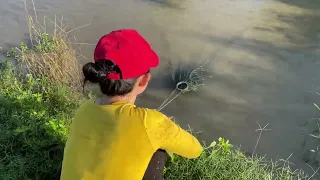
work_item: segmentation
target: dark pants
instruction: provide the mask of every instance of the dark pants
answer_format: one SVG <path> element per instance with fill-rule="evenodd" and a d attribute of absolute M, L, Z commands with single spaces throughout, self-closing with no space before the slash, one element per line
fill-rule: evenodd
<path fill-rule="evenodd" d="M 143 180 L 163 180 L 163 174 L 166 161 L 168 158 L 168 154 L 163 150 L 157 150 L 154 154 L 152 158 L 149 163 L 148 167 L 143 178 Z"/>

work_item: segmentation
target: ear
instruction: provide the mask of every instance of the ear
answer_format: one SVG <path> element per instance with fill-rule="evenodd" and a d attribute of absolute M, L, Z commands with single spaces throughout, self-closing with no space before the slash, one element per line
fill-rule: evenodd
<path fill-rule="evenodd" d="M 149 73 L 146 74 L 140 77 L 140 79 L 138 85 L 140 87 L 146 87 L 148 84 L 151 78 L 151 74 Z"/>

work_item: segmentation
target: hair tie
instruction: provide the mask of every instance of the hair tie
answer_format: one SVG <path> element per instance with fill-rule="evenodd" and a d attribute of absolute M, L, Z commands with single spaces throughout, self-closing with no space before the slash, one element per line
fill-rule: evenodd
<path fill-rule="evenodd" d="M 116 72 L 110 72 L 110 74 L 109 72 L 107 76 L 106 76 L 108 79 L 119 80 L 121 79 L 120 74 Z"/>

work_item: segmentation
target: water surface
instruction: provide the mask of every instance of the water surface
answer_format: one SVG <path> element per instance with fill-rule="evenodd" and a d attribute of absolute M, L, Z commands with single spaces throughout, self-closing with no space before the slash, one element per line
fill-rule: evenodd
<path fill-rule="evenodd" d="M 183 0 L 73 0 L 69 1 L 57 0 L 34 0 L 39 20 L 44 15 L 54 19 L 54 15 L 62 16 L 70 29 L 90 23 L 90 25 L 73 32 L 74 41 L 87 44 L 75 47 L 87 58 L 83 63 L 92 59 L 93 46 L 102 35 L 118 28 L 135 28 L 150 42 L 161 58 L 161 67 L 153 71 L 153 79 L 147 92 L 139 98 L 138 104 L 154 108 L 159 106 L 172 90 L 168 84 L 172 82 L 169 75 L 168 66 L 172 62 L 175 66 L 198 63 L 206 60 L 210 61 L 208 68 L 213 78 L 207 79 L 204 86 L 196 92 L 184 94 L 180 96 L 163 110 L 166 114 L 176 116 L 177 122 L 186 128 L 188 124 L 196 131 L 202 131 L 199 137 L 208 142 L 216 139 L 221 136 L 230 139 L 233 144 L 242 147 L 244 151 L 252 153 L 259 134 L 257 122 L 262 126 L 269 124 L 268 128 L 273 130 L 264 132 L 256 149 L 257 154 L 273 158 L 286 158 L 292 153 L 290 159 L 298 168 L 311 169 L 304 163 L 307 159 L 314 167 L 318 167 L 306 152 L 318 145 L 313 138 L 307 137 L 316 127 L 316 123 L 310 119 L 318 117 L 318 111 L 312 106 L 312 102 L 320 102 L 320 97 L 315 93 L 310 93 L 320 89 L 319 77 L 320 33 L 320 2 L 309 0 L 300 1 L 296 0 L 238 0 Z M 0 46 L 6 49 L 28 38 L 23 1 L 17 0 L 0 0 L 0 30 L 2 34 L 0 38 Z M 28 11 L 32 10 L 32 2 L 28 1 Z"/>

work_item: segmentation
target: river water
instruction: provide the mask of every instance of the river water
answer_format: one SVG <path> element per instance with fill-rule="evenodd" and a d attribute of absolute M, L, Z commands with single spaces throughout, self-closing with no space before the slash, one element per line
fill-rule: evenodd
<path fill-rule="evenodd" d="M 209 143 L 221 136 L 231 140 L 232 145 L 240 146 L 244 152 L 253 153 L 256 142 L 259 135 L 258 124 L 271 130 L 263 132 L 255 152 L 259 155 L 265 155 L 269 158 L 278 159 L 285 159 L 289 157 L 295 168 L 302 168 L 311 173 L 311 169 L 307 166 L 306 161 L 315 168 L 319 166 L 318 160 L 310 150 L 315 149 L 319 145 L 316 139 L 308 135 L 315 132 L 317 125 L 315 119 L 320 115 L 312 103 L 320 102 L 320 98 L 315 92 L 320 90 L 320 2 L 315 0 L 186 0 L 72 0 L 68 1 L 60 0 L 34 0 L 39 20 L 45 15 L 53 19 L 55 15 L 62 17 L 70 30 L 74 28 L 91 23 L 87 26 L 76 30 L 72 33 L 74 41 L 87 44 L 77 45 L 77 49 L 87 58 L 83 63 L 92 59 L 93 46 L 102 35 L 118 28 L 135 28 L 150 42 L 161 58 L 161 64 L 159 68 L 153 71 L 153 79 L 147 92 L 138 99 L 138 104 L 154 108 L 158 107 L 165 98 L 171 93 L 172 89 L 168 84 L 173 84 L 168 66 L 172 62 L 177 66 L 198 63 L 209 59 L 207 67 L 210 74 L 202 87 L 196 92 L 183 94 L 176 99 L 163 110 L 166 114 L 175 116 L 178 123 L 186 129 L 189 125 L 196 131 L 201 131 L 198 137 Z M 0 46 L 6 49 L 27 39 L 27 29 L 23 2 L 19 0 L 0 0 Z M 27 0 L 29 12 L 33 9 L 31 0 Z"/>

